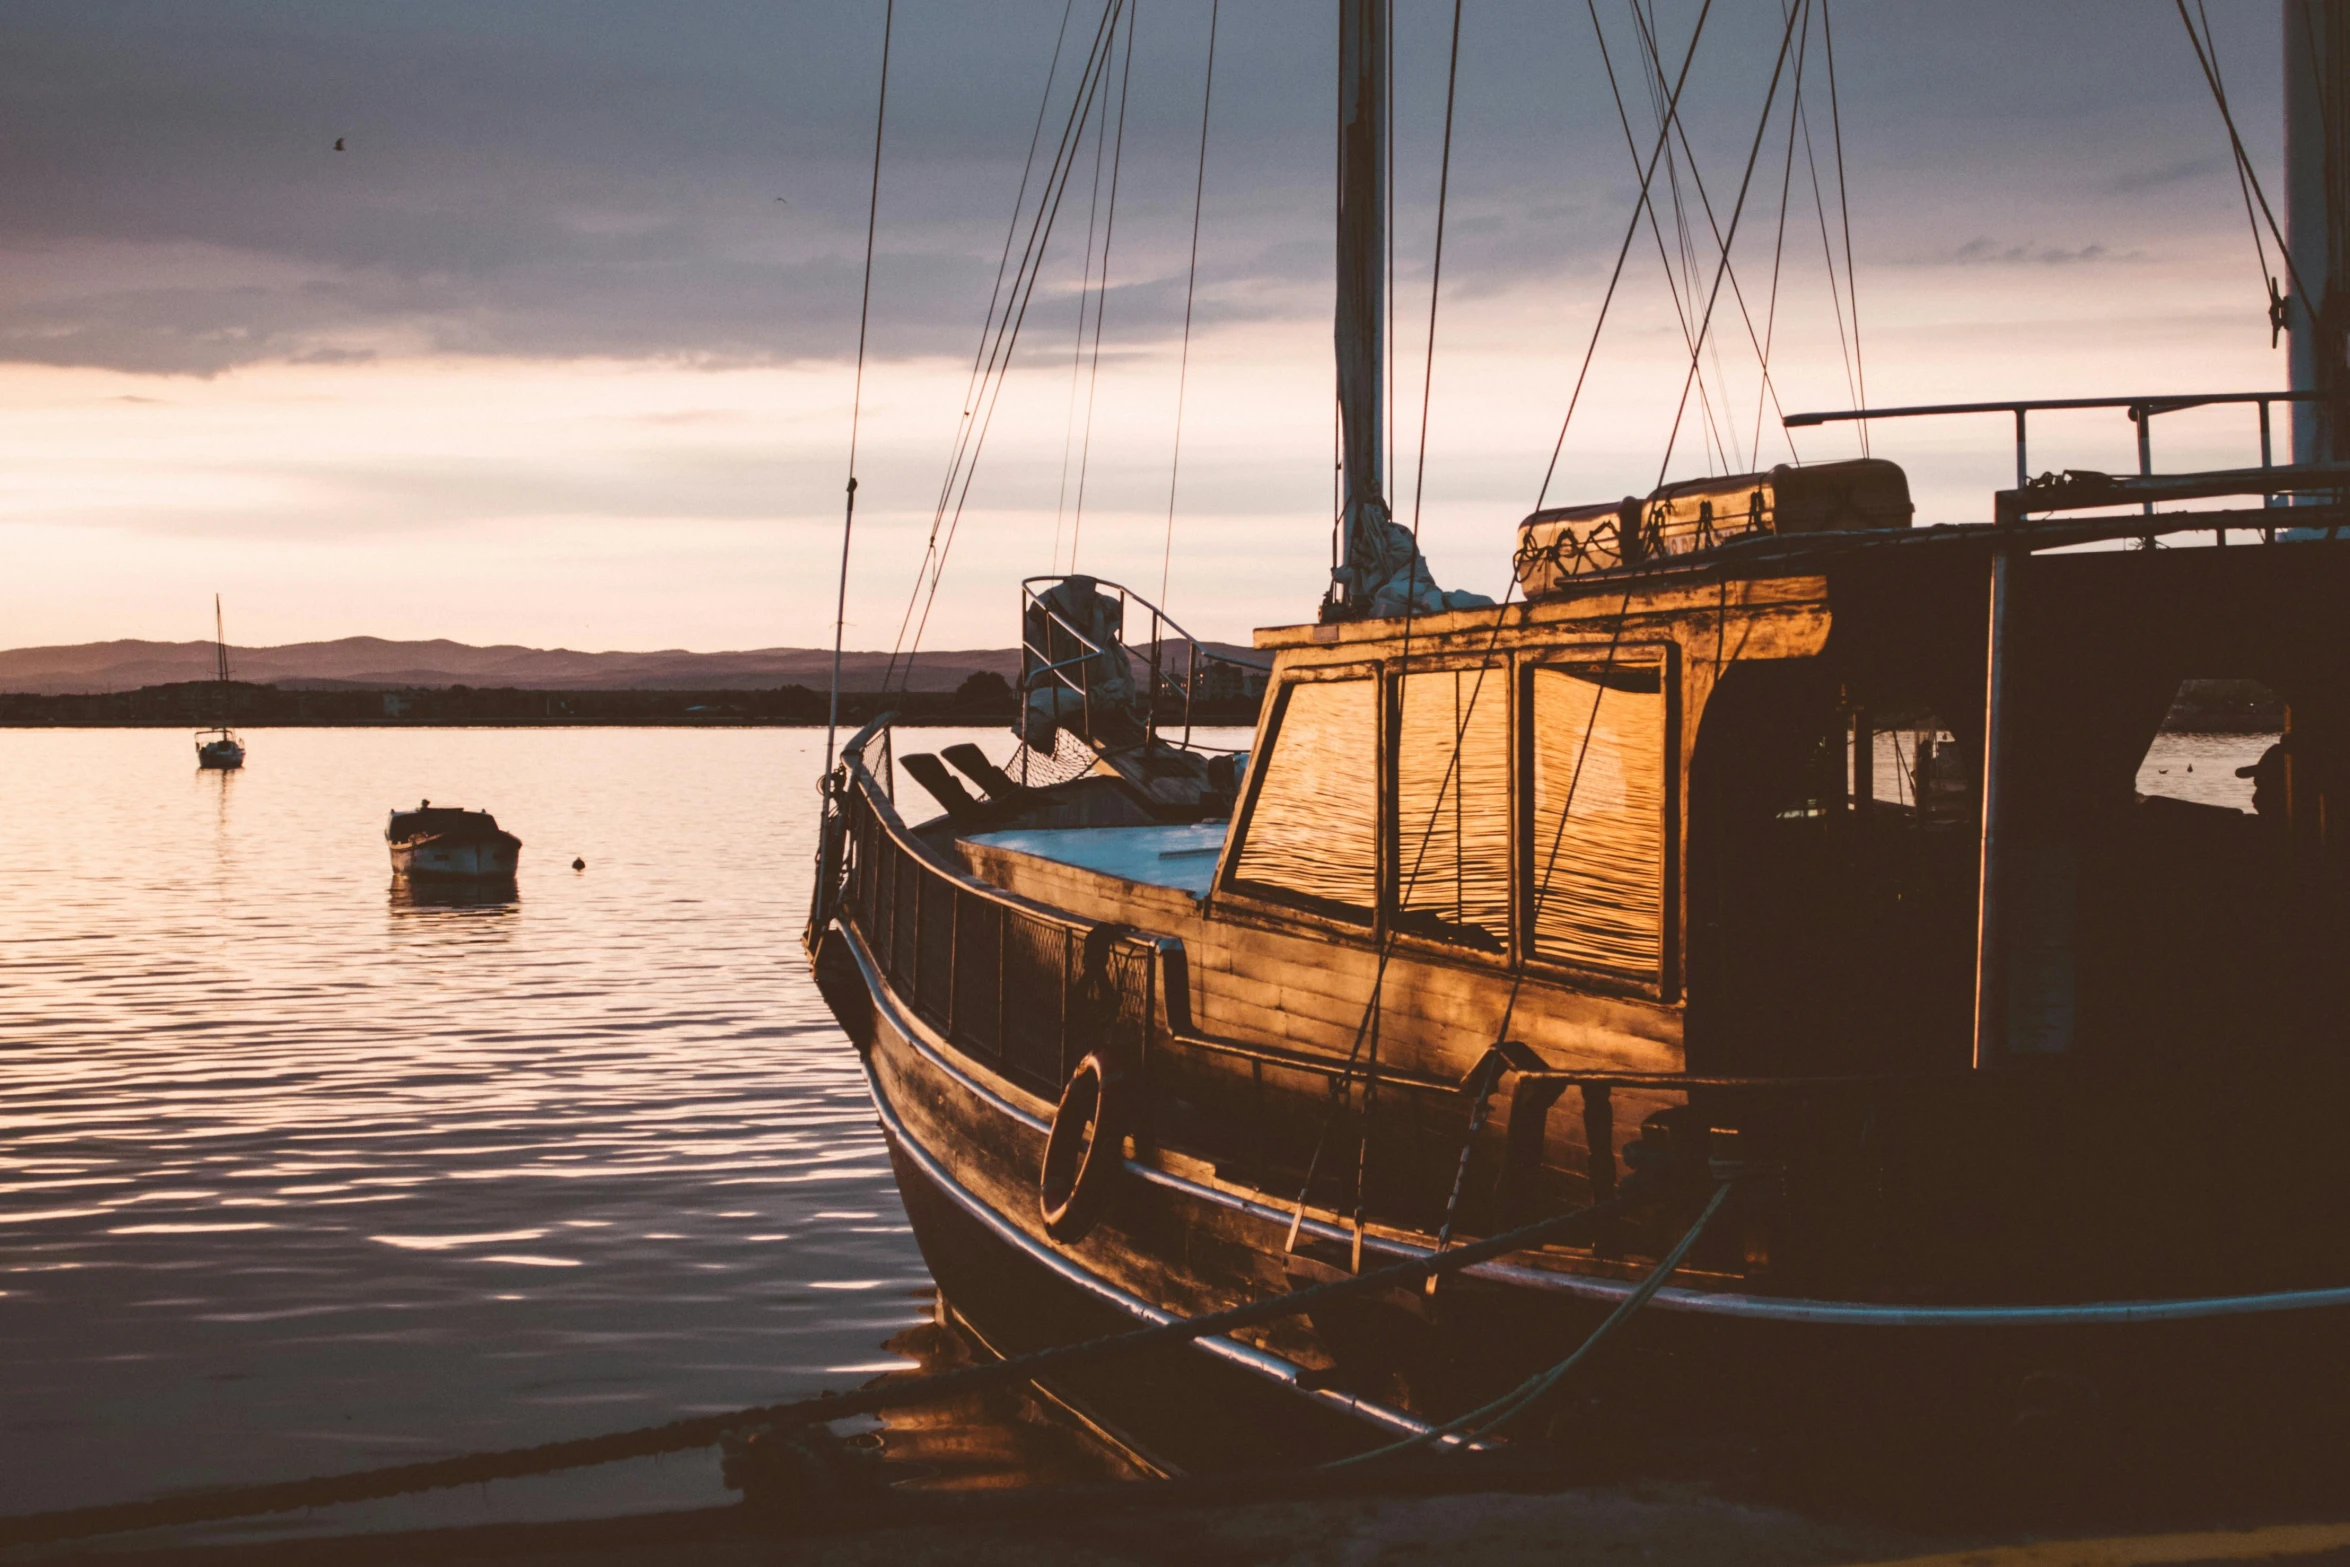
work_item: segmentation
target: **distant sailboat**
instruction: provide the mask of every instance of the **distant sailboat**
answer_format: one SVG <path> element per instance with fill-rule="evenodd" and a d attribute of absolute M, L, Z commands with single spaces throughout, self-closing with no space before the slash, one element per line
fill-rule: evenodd
<path fill-rule="evenodd" d="M 227 726 L 229 711 L 229 674 L 219 597 L 216 593 L 216 671 L 217 711 L 220 722 L 216 727 L 198 731 L 196 735 L 199 768 L 227 771 L 240 768 L 245 758 L 245 749 L 240 740 Z"/>

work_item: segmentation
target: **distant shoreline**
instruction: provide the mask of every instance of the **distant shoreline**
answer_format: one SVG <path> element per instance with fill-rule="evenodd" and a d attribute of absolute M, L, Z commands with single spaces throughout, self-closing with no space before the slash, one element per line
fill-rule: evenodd
<path fill-rule="evenodd" d="M 582 718 L 280 719 L 234 720 L 228 728 L 254 731 L 307 728 L 345 729 L 574 728 L 771 728 L 814 729 L 827 727 L 824 719 L 727 716 L 649 717 Z M 0 716 L 0 729 L 96 729 L 179 730 L 215 727 L 204 722 L 169 719 L 43 719 Z M 946 713 L 901 713 L 893 720 L 895 727 L 1001 728 L 1010 733 L 1008 716 Z M 1196 719 L 1197 728 L 1254 726 L 1254 715 L 1243 718 L 1216 717 Z M 844 714 L 839 727 L 849 730 L 867 721 Z"/>
<path fill-rule="evenodd" d="M 796 684 L 756 690 L 674 690 L 652 689 L 557 690 L 459 685 L 392 690 L 287 688 L 250 683 L 179 682 L 118 692 L 75 694 L 0 693 L 0 728 L 231 728 L 660 727 L 693 728 L 824 727 L 833 709 L 829 694 Z M 890 712 L 900 725 L 927 727 L 1010 727 L 1020 707 L 1012 685 L 991 672 L 977 672 L 952 691 L 841 691 L 838 722 L 852 729 Z M 1225 694 L 1211 700 L 1204 691 L 1193 707 L 1194 725 L 1251 725 L 1259 703 L 1252 697 Z M 1181 717 L 1162 704 L 1162 720 Z"/>

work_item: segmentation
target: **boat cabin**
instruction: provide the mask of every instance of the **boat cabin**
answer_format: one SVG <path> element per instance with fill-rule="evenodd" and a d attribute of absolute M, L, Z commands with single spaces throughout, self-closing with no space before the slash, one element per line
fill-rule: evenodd
<path fill-rule="evenodd" d="M 1394 942 L 1418 954 L 1681 1011 L 1687 1071 L 1741 1076 L 1967 1068 L 1974 1049 L 1989 540 L 1951 530 L 1835 542 L 1742 572 L 1729 563 L 1648 580 L 1583 579 L 1527 606 L 1260 633 L 1276 664 L 1241 806 L 1209 900 L 1215 918 L 1309 924 L 1335 941 Z M 2341 1004 L 2325 954 L 2342 940 L 2345 649 L 2328 610 L 2350 587 L 2350 549 L 2287 547 L 2106 551 L 2036 558 L 2013 608 L 2014 709 L 2009 716 L 2010 902 L 2000 1047 L 2014 1058 L 2072 1054 L 2205 1068 L 2277 1059 L 2337 1034 Z M 2234 748 L 2159 748 L 2180 725 L 2217 721 L 2240 736 Z M 2193 711 L 2210 691 L 2233 693 L 2235 709 Z"/>
<path fill-rule="evenodd" d="M 2350 596 L 2350 543 L 2277 535 L 2274 512 L 2115 514 L 2111 480 L 2032 494 L 2040 518 L 1993 527 L 1772 526 L 1766 488 L 1706 513 L 1678 499 L 1527 519 L 1526 603 L 1260 631 L 1270 682 L 1249 752 L 1211 760 L 1169 742 L 1134 693 L 1159 687 L 1097 636 L 1046 666 L 1116 675 L 1122 741 L 1083 749 L 1077 773 L 1022 782 L 976 755 L 904 756 L 896 768 L 853 745 L 848 899 L 884 983 L 897 982 L 1046 1114 L 1082 1045 L 1088 993 L 1108 997 L 1149 1087 L 1147 1144 L 1269 1200 L 1297 1192 L 1416 1233 L 1591 1200 L 1656 1137 L 1730 1137 L 1783 1151 L 1821 1185 L 1864 1184 L 1911 1250 L 1900 1259 L 1835 1203 L 1785 1221 L 1781 1241 L 1714 1262 L 1747 1281 L 1836 1277 L 1855 1290 L 2163 1290 L 2242 1251 L 2235 1238 L 2350 1222 L 2307 1184 L 2264 1196 L 2267 1232 L 2233 1203 L 2319 1138 L 2341 1065 L 2350 670 L 2332 609 Z M 1486 1131 L 1470 1214 L 1457 1213 L 1463 1085 L 1510 1076 L 1507 1123 Z M 1085 701 L 1030 704 L 1024 754 L 1068 756 L 1068 733 Z M 1368 1083 L 1350 1121 L 1377 1161 L 1326 1160 L 1329 1110 Z M 902 768 L 950 811 L 907 827 L 880 780 Z M 2065 1237 L 2081 1222 L 2115 1225 L 2115 1244 L 2068 1262 Z M 1671 502 L 1713 534 L 1685 549 L 1649 513 Z M 2114 545 L 2212 530 L 2216 515 L 2235 542 L 2182 549 Z M 1617 552 L 1550 550 L 1543 541 L 1619 527 Z M 1917 1206 L 1957 1203 L 1975 1217 L 1935 1236 Z M 2211 1142 L 2219 1125 L 2263 1128 L 2250 1147 Z"/>

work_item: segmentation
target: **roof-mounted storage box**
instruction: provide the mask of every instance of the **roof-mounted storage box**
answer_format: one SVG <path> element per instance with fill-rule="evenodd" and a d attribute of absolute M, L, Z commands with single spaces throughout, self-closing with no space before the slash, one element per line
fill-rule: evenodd
<path fill-rule="evenodd" d="M 1662 487 L 1645 500 L 1629 496 L 1620 503 L 1545 509 L 1521 521 L 1514 565 L 1521 590 L 1530 599 L 1557 592 L 1571 579 L 1669 557 L 1685 556 L 1753 535 L 1907 528 L 1914 514 L 1904 470 L 1882 459 L 1857 459 L 1809 466 L 1779 465 L 1768 472 L 1684 481 Z"/>

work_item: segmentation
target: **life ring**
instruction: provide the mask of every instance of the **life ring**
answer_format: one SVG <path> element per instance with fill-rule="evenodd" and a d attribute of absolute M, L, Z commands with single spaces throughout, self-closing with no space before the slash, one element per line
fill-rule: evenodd
<path fill-rule="evenodd" d="M 1093 1052 L 1081 1058 L 1065 1086 L 1049 1132 L 1039 1183 L 1041 1218 L 1050 1237 L 1066 1245 L 1081 1240 L 1101 1216 L 1123 1166 L 1126 1103 L 1122 1076 L 1110 1067 L 1100 1052 Z"/>

